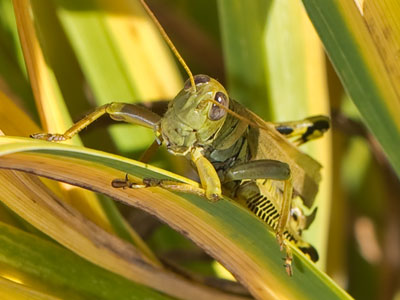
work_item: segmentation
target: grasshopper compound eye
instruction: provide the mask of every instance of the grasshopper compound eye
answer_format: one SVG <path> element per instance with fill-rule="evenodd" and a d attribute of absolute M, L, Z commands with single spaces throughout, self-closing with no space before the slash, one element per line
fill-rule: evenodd
<path fill-rule="evenodd" d="M 206 75 L 201 74 L 199 75 L 195 75 L 194 77 L 194 81 L 196 86 L 201 84 L 208 83 L 211 79 L 210 77 Z M 188 90 L 192 88 L 190 79 L 189 79 L 185 82 L 184 87 L 185 88 L 183 89 Z"/>
<path fill-rule="evenodd" d="M 210 120 L 215 121 L 219 120 L 227 114 L 227 112 L 224 108 L 219 106 L 215 104 L 213 104 L 209 112 L 208 117 Z M 222 92 L 217 92 L 215 95 L 214 99 L 219 103 L 225 107 L 228 107 L 229 103 L 229 98 Z"/>

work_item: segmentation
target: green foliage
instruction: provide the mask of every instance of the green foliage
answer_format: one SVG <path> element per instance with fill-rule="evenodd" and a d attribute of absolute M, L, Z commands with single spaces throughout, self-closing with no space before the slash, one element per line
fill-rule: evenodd
<path fill-rule="evenodd" d="M 109 154 L 138 157 L 155 138 L 151 130 L 120 124 L 105 129 L 104 121 L 98 121 L 80 135 L 83 144 L 90 148 L 109 152 L 105 154 L 84 148 L 26 140 L 2 138 L 0 167 L 4 167 L 8 159 L 22 160 L 24 171 L 35 172 L 46 167 L 46 175 L 105 193 L 129 204 L 117 205 L 109 198 L 46 181 L 46 188 L 24 183 L 20 174 L 1 170 L 0 197 L 9 208 L 0 206 L 0 252 L 1 262 L 0 296 L 14 297 L 13 290 L 43 299 L 50 297 L 112 299 L 161 299 L 170 296 L 191 299 L 244 299 L 239 296 L 206 286 L 204 277 L 194 276 L 200 283 L 182 278 L 160 266 L 158 255 L 172 264 L 186 267 L 186 272 L 202 269 L 220 276 L 212 259 L 199 255 L 203 248 L 242 280 L 253 296 L 260 298 L 267 296 L 312 299 L 348 299 L 348 295 L 320 271 L 325 271 L 342 287 L 357 299 L 391 298 L 399 292 L 395 253 L 400 252 L 395 228 L 399 228 L 400 120 L 400 69 L 397 52 L 400 47 L 399 5 L 397 0 L 373 1 L 323 0 L 304 0 L 300 3 L 287 0 L 162 1 L 148 0 L 149 4 L 194 72 L 212 75 L 225 84 L 230 95 L 266 119 L 283 121 L 332 112 L 332 134 L 302 149 L 323 164 L 323 179 L 317 200 L 318 212 L 316 220 L 304 236 L 318 249 L 321 258 L 317 269 L 300 254 L 295 254 L 293 279 L 285 275 L 277 243 L 268 228 L 252 215 L 226 200 L 213 204 L 192 195 L 167 195 L 162 191 L 124 198 L 110 187 L 111 174 L 162 177 L 176 175 Z M 31 1 L 28 17 L 22 13 L 27 6 L 25 1 L 0 0 L 0 129 L 5 135 L 26 136 L 40 129 L 63 131 L 96 106 L 112 101 L 128 102 L 172 99 L 182 86 L 184 74 L 138 1 L 118 0 L 112 2 L 99 0 L 81 1 Z M 186 164 L 161 150 L 151 163 L 193 177 Z M 72 207 L 71 221 L 41 204 L 28 204 L 40 191 L 47 204 L 62 203 L 64 209 Z M 139 205 L 196 242 L 200 247 L 168 230 L 161 230 L 154 218 L 132 207 Z M 67 177 L 67 161 L 75 168 L 77 178 Z M 108 242 L 104 249 L 96 246 L 96 235 Z M 194 257 L 195 264 L 177 259 L 177 253 L 183 257 Z M 93 165 L 90 173 L 81 172 L 86 163 Z M 146 279 L 146 269 L 154 273 L 154 280 Z M 242 261 L 254 263 L 247 273 Z M 97 183 L 91 176 L 97 172 L 103 172 Z M 43 162 L 53 156 L 54 165 L 50 167 Z M 56 163 L 57 158 L 66 169 L 62 170 Z M 120 253 L 134 255 L 132 261 Z M 72 144 L 81 145 L 77 137 Z"/>

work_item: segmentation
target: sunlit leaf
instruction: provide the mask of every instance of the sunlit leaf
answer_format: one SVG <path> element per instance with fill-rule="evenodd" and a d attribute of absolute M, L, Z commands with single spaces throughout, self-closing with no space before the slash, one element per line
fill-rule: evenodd
<path fill-rule="evenodd" d="M 396 91 L 395 82 L 391 80 L 392 70 L 385 66 L 386 60 L 382 56 L 382 44 L 378 48 L 363 18 L 362 13 L 357 7 L 355 1 L 339 0 L 302 0 L 310 18 L 314 25 L 335 68 L 344 86 L 359 110 L 365 122 L 380 143 L 393 167 L 400 177 L 400 157 L 398 153 L 398 146 L 400 142 L 400 106 L 399 95 Z M 386 29 L 390 31 L 397 32 L 398 27 L 391 26 Z M 390 22 L 396 20 L 392 18 Z M 397 49 L 399 45 L 397 40 Z"/>
<path fill-rule="evenodd" d="M 23 170 L 91 189 L 106 194 L 127 204 L 139 207 L 153 214 L 193 240 L 219 261 L 239 279 L 255 297 L 280 297 L 316 299 L 322 298 L 327 299 L 347 298 L 348 296 L 323 274 L 318 271 L 313 264 L 295 249 L 294 276 L 290 279 L 282 266 L 281 255 L 273 233 L 257 218 L 246 210 L 226 200 L 211 203 L 197 196 L 185 194 L 177 195 L 159 188 L 134 190 L 113 188 L 110 183 L 114 178 L 123 178 L 127 172 L 140 178 L 147 177 L 183 179 L 173 174 L 160 170 L 120 157 L 88 149 L 17 138 L 4 138 L 0 139 L 2 156 L 0 160 L 1 167 Z M 109 262 L 105 263 L 103 258 L 101 265 L 110 267 Z M 76 168 L 79 164 L 80 173 L 76 174 Z M 141 276 L 141 282 L 146 278 Z M 57 161 L 57 167 L 53 166 Z"/>
<path fill-rule="evenodd" d="M 290 0 L 274 1 L 258 0 L 254 1 L 236 0 L 230 1 L 218 1 L 221 18 L 222 32 L 229 92 L 240 101 L 246 104 L 258 114 L 267 117 L 272 121 L 280 121 L 299 120 L 312 115 L 330 115 L 325 62 L 322 46 L 300 3 L 294 3 Z M 305 232 L 305 239 L 313 244 L 318 249 L 320 256 L 319 264 L 323 267 L 325 263 L 329 214 L 331 193 L 331 168 L 331 143 L 329 134 L 319 141 L 307 144 L 304 149 L 323 165 L 322 174 L 322 180 L 316 202 L 318 209 L 317 217 L 310 229 Z M 248 83 L 254 80 L 254 86 Z M 256 95 L 259 90 L 264 92 Z"/>
<path fill-rule="evenodd" d="M 112 273 L 92 264 L 62 247 L 53 243 L 0 223 L 0 261 L 3 267 L 0 275 L 15 281 L 10 283 L 0 278 L 0 298 L 5 299 L 56 299 L 52 296 L 60 297 L 64 299 L 80 299 L 84 298 L 109 299 L 171 299 L 166 296 Z M 19 278 L 15 273 L 24 275 Z"/>

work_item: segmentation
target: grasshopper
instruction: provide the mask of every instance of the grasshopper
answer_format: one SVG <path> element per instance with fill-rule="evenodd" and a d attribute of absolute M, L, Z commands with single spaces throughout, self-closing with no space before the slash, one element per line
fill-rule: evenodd
<path fill-rule="evenodd" d="M 146 178 L 140 183 L 130 181 L 128 175 L 123 179 L 115 179 L 111 184 L 116 188 L 142 188 L 158 186 L 171 190 L 198 194 L 216 202 L 223 194 L 235 200 L 266 222 L 275 233 L 281 250 L 285 250 L 286 254 L 284 266 L 288 275 L 292 276 L 292 254 L 287 242 L 291 242 L 314 261 L 318 261 L 318 253 L 311 245 L 303 240 L 301 236 L 303 230 L 308 228 L 315 216 L 316 209 L 308 217 L 304 214 L 302 206 L 311 207 L 318 190 L 321 165 L 309 156 L 301 152 L 289 139 L 296 138 L 295 143 L 299 145 L 322 136 L 330 127 L 329 117 L 315 116 L 298 121 L 275 123 L 265 121 L 229 97 L 224 87 L 216 80 L 206 75 L 193 75 L 156 18 L 143 0 L 140 0 L 189 76 L 183 88 L 169 104 L 166 113 L 162 117 L 140 105 L 114 102 L 100 107 L 76 123 L 63 134 L 38 133 L 30 136 L 34 138 L 50 141 L 66 141 L 104 114 L 108 114 L 112 119 L 140 125 L 155 130 L 157 144 L 164 143 L 168 151 L 174 155 L 184 156 L 192 162 L 197 169 L 202 189 L 191 185 L 165 180 Z"/>

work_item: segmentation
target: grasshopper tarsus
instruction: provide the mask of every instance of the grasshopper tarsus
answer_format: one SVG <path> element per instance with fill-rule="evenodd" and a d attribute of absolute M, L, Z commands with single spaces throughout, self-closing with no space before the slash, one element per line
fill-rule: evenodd
<path fill-rule="evenodd" d="M 292 263 L 292 259 L 291 258 L 289 262 L 287 258 L 286 257 L 285 264 L 283 265 L 285 269 L 288 276 L 292 277 L 293 275 L 293 271 L 291 263 Z"/>
<path fill-rule="evenodd" d="M 128 186 L 127 182 L 125 180 L 121 179 L 115 179 L 113 180 L 112 180 L 111 184 L 113 188 L 127 188 Z"/>
<path fill-rule="evenodd" d="M 211 196 L 211 199 L 208 199 L 212 202 L 216 202 L 219 201 L 222 197 L 215 193 L 214 192 Z"/>
<path fill-rule="evenodd" d="M 280 251 L 283 251 L 284 249 L 284 242 L 283 238 L 281 234 L 277 233 L 276 235 L 276 239 L 280 249 Z"/>
<path fill-rule="evenodd" d="M 114 179 L 111 183 L 112 187 L 117 188 L 128 189 L 126 188 L 132 189 L 147 188 L 156 187 L 160 187 L 173 192 L 180 192 L 194 194 L 202 197 L 206 197 L 205 189 L 198 187 L 192 185 L 171 180 L 167 179 L 147 178 L 143 178 L 141 183 L 132 182 L 127 176 L 123 179 L 118 178 Z M 210 201 L 214 202 L 220 199 L 220 198 L 217 194 L 211 199 L 207 197 Z"/>
<path fill-rule="evenodd" d="M 134 182 L 132 181 L 128 178 L 128 174 L 127 173 L 124 179 L 114 179 L 111 184 L 113 188 L 121 188 L 126 189 L 124 188 L 137 189 L 141 188 L 158 187 L 162 187 L 162 182 L 164 181 L 163 179 L 149 178 L 143 178 L 141 182 L 141 183 Z"/>
<path fill-rule="evenodd" d="M 35 134 L 31 134 L 30 137 L 36 139 L 44 140 L 54 142 L 64 141 L 68 139 L 62 134 L 58 134 L 42 133 L 37 133 Z"/>

